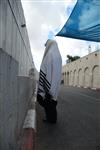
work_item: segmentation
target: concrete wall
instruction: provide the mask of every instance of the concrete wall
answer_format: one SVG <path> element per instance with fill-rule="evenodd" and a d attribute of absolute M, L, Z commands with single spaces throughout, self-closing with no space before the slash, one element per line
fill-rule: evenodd
<path fill-rule="evenodd" d="M 30 69 L 35 69 L 30 48 L 30 44 L 29 41 L 26 27 L 21 27 L 22 24 L 25 24 L 25 20 L 20 0 L 0 0 L 0 150 L 18 150 L 18 141 L 20 141 L 20 136 L 23 123 L 28 107 L 31 98 L 35 88 L 35 80 L 34 78 L 30 78 L 29 75 Z"/>
<path fill-rule="evenodd" d="M 27 33 L 27 31 L 26 27 L 22 27 L 21 25 L 25 24 L 25 21 L 23 11 L 22 9 L 20 0 L 0 0 L 0 48 L 1 48 L 10 55 L 16 60 L 19 62 L 19 75 L 28 75 L 29 71 L 29 68 L 32 68 L 34 64 L 33 63 L 30 47 L 29 41 Z"/>
<path fill-rule="evenodd" d="M 10 56 L 4 52 L 0 50 L 0 148 L 1 150 L 8 149 L 6 150 L 12 149 L 12 143 L 15 144 L 15 136 L 17 129 L 17 95 L 17 88 L 16 90 L 17 84 L 17 78 L 16 74 L 18 73 L 18 62 L 16 61 Z"/>
<path fill-rule="evenodd" d="M 62 80 L 64 80 L 64 84 L 66 85 L 73 86 L 85 87 L 89 88 L 93 88 L 100 89 L 100 51 L 96 51 L 88 55 L 73 62 L 69 63 L 64 66 L 63 65 L 62 76 Z"/>

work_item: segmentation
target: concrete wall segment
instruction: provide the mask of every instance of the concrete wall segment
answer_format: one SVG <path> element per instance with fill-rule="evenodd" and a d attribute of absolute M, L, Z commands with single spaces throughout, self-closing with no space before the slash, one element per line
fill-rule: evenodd
<path fill-rule="evenodd" d="M 29 74 L 29 70 L 34 67 L 34 63 L 32 57 L 29 40 L 27 32 L 27 29 L 21 27 L 22 23 L 25 23 L 25 20 L 20 0 L 16 1 L 17 0 L 0 0 L 0 150 L 18 150 L 17 145 L 16 145 L 20 135 L 21 128 L 23 124 L 30 100 L 34 92 L 35 84 L 36 84 L 34 78 L 30 80 Z"/>
<path fill-rule="evenodd" d="M 13 147 L 14 144 L 15 146 L 15 134 L 17 119 L 17 86 L 17 76 L 16 76 L 18 73 L 18 62 L 15 60 L 9 55 L 2 50 L 0 48 L 0 96 L 1 94 L 0 103 L 0 133 L 2 132 L 1 130 L 3 130 L 4 134 L 0 134 L 0 137 L 3 139 L 2 144 L 0 146 L 0 150 L 6 149 L 9 150 L 11 147 L 11 142 Z M 13 121 L 13 125 L 12 123 Z"/>
<path fill-rule="evenodd" d="M 0 32 L 1 38 L 0 43 L 0 47 L 3 49 L 10 55 L 18 61 L 20 62 L 25 57 L 21 58 L 19 58 L 19 53 L 20 54 L 22 53 L 22 48 L 23 50 L 23 55 L 25 50 L 26 56 L 27 54 L 26 59 L 28 59 L 28 67 L 29 65 L 31 69 L 34 65 L 30 48 L 29 40 L 27 31 L 26 27 L 22 28 L 21 26 L 24 22 L 25 24 L 25 20 L 23 12 L 22 8 L 20 5 L 21 4 L 20 1 L 5 0 L 1 0 L 0 3 L 1 10 L 0 19 L 1 22 L 0 27 Z M 20 55 L 20 57 L 22 57 L 22 55 Z M 27 69 L 27 73 L 28 75 L 28 71 Z M 22 70 L 22 68 L 19 69 Z M 19 72 L 21 72 L 20 70 Z"/>

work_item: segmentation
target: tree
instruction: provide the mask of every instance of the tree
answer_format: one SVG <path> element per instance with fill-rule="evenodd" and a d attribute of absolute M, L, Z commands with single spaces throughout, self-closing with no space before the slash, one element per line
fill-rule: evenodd
<path fill-rule="evenodd" d="M 79 56 L 74 56 L 74 57 L 70 55 L 67 55 L 67 58 L 66 63 L 69 63 L 74 61 L 80 58 Z"/>

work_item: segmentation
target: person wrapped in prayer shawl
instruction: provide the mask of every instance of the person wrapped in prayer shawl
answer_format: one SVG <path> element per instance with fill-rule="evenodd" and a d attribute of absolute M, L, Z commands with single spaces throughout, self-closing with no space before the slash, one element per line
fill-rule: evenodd
<path fill-rule="evenodd" d="M 45 45 L 45 48 L 46 46 L 43 58 L 40 69 L 39 80 L 37 94 L 37 100 L 39 104 L 43 107 L 44 107 L 45 112 L 46 116 L 46 119 L 43 120 L 50 123 L 56 123 L 57 119 L 57 112 L 56 108 L 57 102 L 57 97 L 61 81 L 62 63 L 62 61 L 60 53 L 56 41 L 48 39 Z"/>

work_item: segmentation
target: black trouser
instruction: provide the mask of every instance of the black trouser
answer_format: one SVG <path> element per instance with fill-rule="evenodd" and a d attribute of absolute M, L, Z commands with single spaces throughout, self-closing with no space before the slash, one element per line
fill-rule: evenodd
<path fill-rule="evenodd" d="M 42 107 L 44 107 L 47 121 L 52 123 L 56 123 L 57 119 L 57 110 L 56 109 L 57 101 L 54 100 L 50 97 L 48 97 L 43 100 L 42 96 L 38 95 L 37 96 L 37 100 Z"/>
<path fill-rule="evenodd" d="M 55 101 L 52 99 L 45 99 L 44 102 L 44 110 L 45 108 L 46 117 L 47 121 L 52 123 L 56 123 L 57 119 L 57 110 L 56 109 L 57 101 Z"/>
<path fill-rule="evenodd" d="M 43 107 L 44 107 L 44 101 L 42 96 L 38 94 L 37 95 L 37 100 L 39 104 Z"/>

